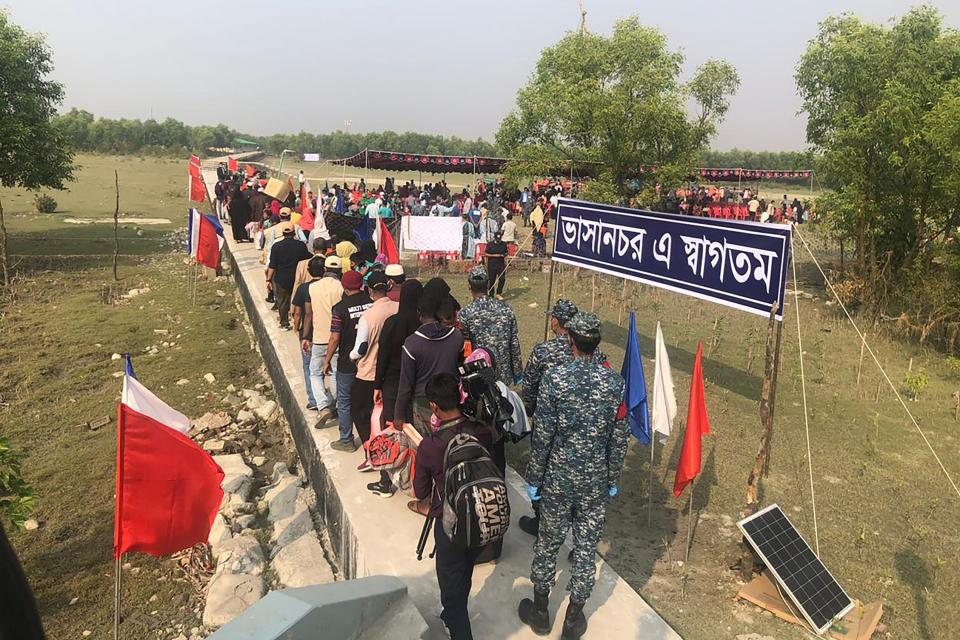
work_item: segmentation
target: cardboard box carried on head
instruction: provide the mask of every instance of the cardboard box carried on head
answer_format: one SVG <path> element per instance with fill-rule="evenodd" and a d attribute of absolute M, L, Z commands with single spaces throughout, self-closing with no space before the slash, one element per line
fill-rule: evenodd
<path fill-rule="evenodd" d="M 270 178 L 263 190 L 265 194 L 282 202 L 286 200 L 290 192 L 287 182 L 274 178 Z"/>

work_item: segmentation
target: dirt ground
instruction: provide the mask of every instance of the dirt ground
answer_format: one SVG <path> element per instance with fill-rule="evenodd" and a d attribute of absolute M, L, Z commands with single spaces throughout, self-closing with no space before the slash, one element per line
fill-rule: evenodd
<path fill-rule="evenodd" d="M 687 639 L 708 640 L 752 633 L 787 639 L 811 637 L 802 628 L 782 622 L 753 606 L 736 602 L 737 575 L 728 569 L 738 558 L 740 537 L 736 526 L 760 436 L 759 404 L 766 319 L 615 278 L 567 268 L 555 273 L 554 296 L 571 298 L 582 308 L 595 310 L 604 322 L 602 348 L 619 371 L 630 310 L 635 310 L 648 385 L 652 383 L 655 322 L 661 321 L 672 366 L 679 407 L 673 435 L 655 451 L 652 524 L 647 525 L 647 495 L 650 473 L 649 448 L 631 440 L 619 496 L 609 505 L 601 555 Z M 884 602 L 885 637 L 922 640 L 954 638 L 955 595 L 960 591 L 960 534 L 960 502 L 909 419 L 867 355 L 857 384 L 860 348 L 856 334 L 833 302 L 810 260 L 798 257 L 801 320 L 819 541 L 824 562 L 854 599 Z M 795 299 L 791 296 L 786 306 L 771 471 L 763 484 L 762 505 L 778 502 L 812 546 L 814 535 L 799 369 Z M 960 476 L 960 423 L 955 422 L 953 392 L 960 388 L 960 380 L 942 354 L 894 340 L 867 325 L 868 340 L 902 395 L 908 366 L 925 369 L 931 384 L 909 407 L 954 478 Z M 697 341 L 703 342 L 706 397 L 712 433 L 704 439 L 703 470 L 695 488 L 695 526 L 689 564 L 682 565 L 688 524 L 686 493 L 682 502 L 671 494 Z M 543 336 L 548 276 L 519 265 L 509 275 L 505 295 L 518 316 L 524 357 Z M 509 450 L 510 462 L 522 472 L 529 445 L 525 442 Z M 462 303 L 469 300 L 463 274 L 447 278 Z M 818 242 L 822 256 L 830 247 Z"/>

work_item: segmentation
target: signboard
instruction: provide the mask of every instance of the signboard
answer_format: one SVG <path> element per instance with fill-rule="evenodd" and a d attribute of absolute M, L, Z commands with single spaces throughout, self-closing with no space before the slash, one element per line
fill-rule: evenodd
<path fill-rule="evenodd" d="M 404 216 L 401 220 L 400 243 L 400 250 L 461 252 L 463 221 L 457 217 L 410 216 Z"/>
<path fill-rule="evenodd" d="M 553 260 L 622 277 L 725 305 L 763 316 L 769 316 L 772 302 L 779 301 L 777 319 L 782 320 L 784 293 L 791 242 L 791 227 L 786 225 L 721 220 L 646 211 L 561 198 L 558 205 Z"/>
<path fill-rule="evenodd" d="M 303 153 L 303 161 L 308 162 L 319 162 L 321 159 L 319 153 Z"/>

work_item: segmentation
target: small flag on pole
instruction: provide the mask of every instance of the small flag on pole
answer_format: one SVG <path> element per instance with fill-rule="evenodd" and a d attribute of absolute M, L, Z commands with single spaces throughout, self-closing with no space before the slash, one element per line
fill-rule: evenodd
<path fill-rule="evenodd" d="M 190 422 L 183 414 L 168 406 L 133 377 L 125 376 L 118 415 L 114 557 L 133 551 L 159 556 L 168 555 L 206 541 L 224 494 L 220 486 L 224 476 L 223 471 L 208 454 L 186 435 L 190 428 Z"/>
<path fill-rule="evenodd" d="M 125 375 L 131 378 L 137 379 L 132 365 L 132 360 L 130 354 L 126 353 L 124 357 L 125 361 Z"/>
<path fill-rule="evenodd" d="M 238 171 L 238 163 L 237 159 L 228 156 L 227 163 L 228 172 L 235 173 Z"/>
<path fill-rule="evenodd" d="M 659 434 L 661 441 L 667 440 L 671 432 L 673 423 L 677 413 L 677 406 L 669 359 L 660 324 L 658 320 L 656 332 L 655 376 L 652 391 L 652 426 L 655 433 Z"/>
<path fill-rule="evenodd" d="M 701 472 L 702 450 L 702 436 L 710 433 L 709 420 L 706 409 L 702 368 L 702 343 L 698 344 L 691 385 L 687 419 L 682 447 L 675 477 L 674 490 L 675 496 L 679 497 L 683 491 Z"/>
<path fill-rule="evenodd" d="M 627 346 L 621 372 L 626 384 L 625 389 L 625 402 L 628 412 L 631 431 L 641 444 L 649 445 L 651 436 L 647 400 L 647 394 L 637 331 L 635 313 L 631 310 Z"/>

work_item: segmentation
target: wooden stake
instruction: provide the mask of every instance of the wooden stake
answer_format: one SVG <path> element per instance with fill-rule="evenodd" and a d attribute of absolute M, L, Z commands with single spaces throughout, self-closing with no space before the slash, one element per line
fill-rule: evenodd
<path fill-rule="evenodd" d="M 5 289 L 9 286 L 10 282 L 8 262 L 7 245 L 7 234 L 5 224 L 2 202 L 0 202 L 0 267 L 2 267 L 2 284 Z"/>
<path fill-rule="evenodd" d="M 114 628 L 114 640 L 119 640 L 120 609 L 121 605 L 121 562 L 122 556 L 115 559 L 115 605 Z"/>
<path fill-rule="evenodd" d="M 878 379 L 878 384 L 875 399 L 875 403 L 879 403 L 879 398 L 882 386 L 882 379 L 880 379 L 879 381 Z"/>
<path fill-rule="evenodd" d="M 648 527 L 652 526 L 652 498 L 654 478 L 654 457 L 656 437 L 655 432 L 651 431 L 650 436 L 651 440 L 650 445 L 650 449 L 651 453 L 650 458 L 650 474 L 648 490 Z"/>
<path fill-rule="evenodd" d="M 693 500 L 696 483 L 696 477 L 691 481 L 690 490 L 688 512 L 688 526 L 687 539 L 684 560 L 684 567 L 685 571 L 688 569 L 689 555 L 692 543 L 692 535 L 694 514 L 693 511 Z"/>
<path fill-rule="evenodd" d="M 592 292 L 591 305 L 591 312 L 595 312 L 596 294 L 596 275 L 594 272 L 591 276 L 591 288 Z"/>
<path fill-rule="evenodd" d="M 552 303 L 553 287 L 555 269 L 557 263 L 551 259 L 550 265 L 550 271 L 548 281 L 547 303 L 547 308 L 545 311 L 549 310 Z M 544 338 L 543 336 L 544 342 L 547 338 L 550 324 L 550 316 L 545 312 Z"/>
<path fill-rule="evenodd" d="M 119 182 L 117 170 L 115 168 L 115 183 L 116 197 L 114 217 L 114 226 L 115 248 L 113 259 L 113 274 L 114 280 L 119 280 L 118 273 L 118 259 L 120 248 L 118 228 L 119 222 Z"/>
<path fill-rule="evenodd" d="M 864 356 L 865 346 L 865 342 L 861 340 L 861 345 L 859 361 L 857 372 L 857 386 L 859 386 L 861 381 L 861 373 L 863 360 Z"/>

